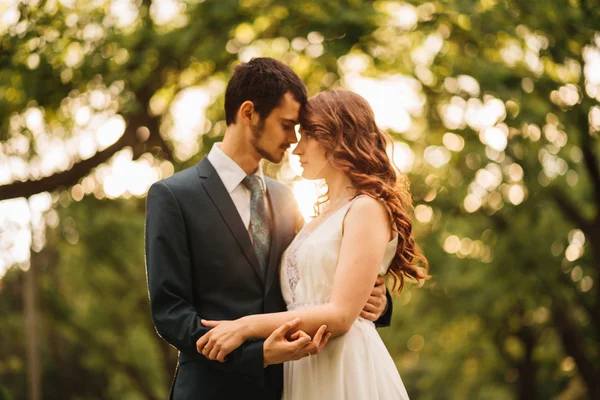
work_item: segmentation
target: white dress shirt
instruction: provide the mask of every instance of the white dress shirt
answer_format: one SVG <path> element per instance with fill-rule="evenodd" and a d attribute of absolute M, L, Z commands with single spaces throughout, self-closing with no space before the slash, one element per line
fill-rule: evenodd
<path fill-rule="evenodd" d="M 250 222 L 250 207 L 251 191 L 241 182 L 247 175 L 241 167 L 220 149 L 220 142 L 214 144 L 208 155 L 208 159 L 215 169 L 219 177 L 230 195 L 237 210 L 247 230 L 249 230 Z M 258 170 L 254 173 L 259 177 L 266 194 L 266 184 L 263 173 L 262 168 L 259 162 Z M 267 204 L 267 209 L 270 214 L 270 208 L 265 195 L 265 200 Z"/>

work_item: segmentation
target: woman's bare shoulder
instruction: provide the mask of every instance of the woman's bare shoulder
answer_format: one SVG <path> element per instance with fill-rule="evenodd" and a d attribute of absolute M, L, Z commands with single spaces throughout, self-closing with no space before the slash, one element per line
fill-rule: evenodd
<path fill-rule="evenodd" d="M 345 226 L 349 224 L 354 225 L 354 224 L 364 226 L 364 224 L 383 224 L 385 227 L 389 222 L 389 215 L 383 202 L 367 195 L 362 195 L 354 200 L 346 217 Z"/>

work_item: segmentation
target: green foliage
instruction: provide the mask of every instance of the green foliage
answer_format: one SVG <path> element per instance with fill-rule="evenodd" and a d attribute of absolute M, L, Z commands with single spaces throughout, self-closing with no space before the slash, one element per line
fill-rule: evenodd
<path fill-rule="evenodd" d="M 152 326 L 146 289 L 143 248 L 144 226 L 144 201 L 100 201 L 91 197 L 58 209 L 62 225 L 47 233 L 48 243 L 46 248 L 32 259 L 40 268 L 40 317 L 38 322 L 40 329 L 40 347 L 43 366 L 44 398 L 125 398 L 136 399 L 165 398 L 174 368 L 176 353 L 157 336 Z M 20 302 L 23 272 L 13 268 L 3 279 L 3 289 L 0 293 L 6 319 L 15 323 L 4 324 L 1 331 L 4 347 L 14 355 L 3 354 L 3 380 L 16 399 L 23 398 L 25 391 L 23 355 L 22 312 Z"/>

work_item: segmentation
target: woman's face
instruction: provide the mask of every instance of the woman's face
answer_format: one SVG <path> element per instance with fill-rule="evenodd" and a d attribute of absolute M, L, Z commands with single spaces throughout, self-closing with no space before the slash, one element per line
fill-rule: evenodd
<path fill-rule="evenodd" d="M 301 139 L 292 153 L 299 156 L 301 165 L 303 168 L 302 177 L 309 180 L 324 179 L 326 172 L 332 168 L 326 155 L 324 147 L 315 139 L 300 129 Z"/>

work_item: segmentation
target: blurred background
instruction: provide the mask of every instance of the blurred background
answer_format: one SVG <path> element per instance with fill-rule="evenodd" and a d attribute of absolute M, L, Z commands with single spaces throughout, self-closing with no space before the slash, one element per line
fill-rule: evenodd
<path fill-rule="evenodd" d="M 434 276 L 423 287 L 409 286 L 395 299 L 393 327 L 379 330 L 413 399 L 600 399 L 600 176 L 598 134 L 600 127 L 600 10 L 593 0 L 304 1 L 246 0 L 0 0 L 0 399 L 165 399 L 176 363 L 176 351 L 156 336 L 149 313 L 143 252 L 145 196 L 150 184 L 198 162 L 224 133 L 223 93 L 234 64 L 259 56 L 272 56 L 290 65 L 305 81 L 310 95 L 332 87 L 346 87 L 364 96 L 374 108 L 378 122 L 395 140 L 390 152 L 399 168 L 410 177 L 415 205 L 414 226 Z M 267 173 L 292 187 L 307 219 L 321 187 L 299 178 L 299 161 L 291 155 L 280 165 L 264 165 Z"/>

